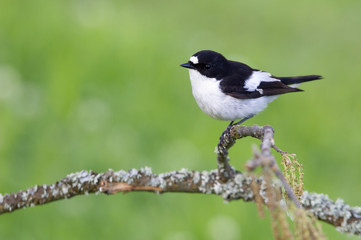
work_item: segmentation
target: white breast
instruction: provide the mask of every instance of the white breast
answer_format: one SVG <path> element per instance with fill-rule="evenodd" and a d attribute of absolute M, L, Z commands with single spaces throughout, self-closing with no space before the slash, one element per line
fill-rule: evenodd
<path fill-rule="evenodd" d="M 197 103 L 203 112 L 215 119 L 222 120 L 234 121 L 252 115 L 254 115 L 260 112 L 266 107 L 268 103 L 274 100 L 279 95 L 273 96 L 267 96 L 254 99 L 237 99 L 233 97 L 227 95 L 222 92 L 219 85 L 220 81 L 213 78 L 208 78 L 204 76 L 197 71 L 192 69 L 189 69 L 190 78 L 191 82 L 193 95 Z"/>

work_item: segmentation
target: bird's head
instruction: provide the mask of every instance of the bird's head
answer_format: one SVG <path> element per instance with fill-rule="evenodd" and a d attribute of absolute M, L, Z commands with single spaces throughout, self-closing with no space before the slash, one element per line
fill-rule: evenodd
<path fill-rule="evenodd" d="M 181 65 L 180 66 L 193 70 L 197 71 L 201 74 L 209 78 L 215 78 L 218 80 L 223 78 L 223 77 L 227 72 L 229 68 L 229 63 L 227 59 L 222 55 L 219 53 L 209 50 L 203 50 L 198 52 L 191 56 L 190 60 L 188 62 Z"/>

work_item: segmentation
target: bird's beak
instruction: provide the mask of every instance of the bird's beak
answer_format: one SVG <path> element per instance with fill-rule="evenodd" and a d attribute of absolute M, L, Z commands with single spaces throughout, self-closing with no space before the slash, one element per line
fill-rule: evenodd
<path fill-rule="evenodd" d="M 182 64 L 179 66 L 191 69 L 194 69 L 194 67 L 191 63 L 187 62 L 187 63 Z"/>

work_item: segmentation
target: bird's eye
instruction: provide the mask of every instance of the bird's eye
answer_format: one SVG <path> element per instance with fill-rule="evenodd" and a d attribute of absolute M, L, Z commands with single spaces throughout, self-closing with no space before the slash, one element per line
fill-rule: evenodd
<path fill-rule="evenodd" d="M 210 63 L 209 65 L 208 63 L 206 66 L 205 64 L 205 69 L 210 69 L 211 67 Z"/>

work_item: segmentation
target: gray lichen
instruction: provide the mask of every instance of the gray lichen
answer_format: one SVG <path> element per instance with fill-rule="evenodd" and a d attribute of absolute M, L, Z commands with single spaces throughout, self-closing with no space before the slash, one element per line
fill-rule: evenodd
<path fill-rule="evenodd" d="M 221 181 L 218 170 L 204 171 L 200 172 L 183 169 L 155 175 L 150 167 L 144 167 L 139 170 L 133 169 L 127 172 L 123 170 L 117 171 L 110 169 L 106 172 L 97 174 L 91 171 L 83 171 L 69 174 L 65 178 L 54 184 L 48 185 L 36 185 L 26 190 L 13 194 L 0 194 L 0 213 L 10 212 L 22 208 L 42 204 L 61 199 L 70 198 L 77 195 L 84 195 L 101 192 L 101 181 L 126 183 L 135 186 L 150 186 L 158 189 L 153 192 L 188 192 L 214 194 L 221 196 L 226 201 L 241 199 L 248 201 L 252 201 L 254 197 L 251 187 L 252 178 L 242 173 L 237 172 L 226 182 Z M 303 195 L 301 201 L 303 207 L 314 213 L 316 217 L 337 226 L 337 230 L 352 234 L 361 235 L 361 207 L 350 207 L 341 199 L 336 200 L 335 202 L 330 200 L 327 195 L 321 194 L 309 193 L 306 191 Z M 267 187 L 266 181 L 262 177 L 255 179 L 259 187 L 259 193 L 265 202 L 268 202 L 266 191 Z M 273 181 L 272 187 L 280 188 L 282 184 L 278 181 Z"/>
<path fill-rule="evenodd" d="M 193 182 L 194 184 L 198 184 L 200 180 L 200 173 L 199 172 L 195 172 L 193 178 Z"/>
<path fill-rule="evenodd" d="M 250 177 L 246 176 L 243 174 L 237 173 L 233 181 L 229 181 L 225 184 L 224 184 L 222 196 L 225 200 L 242 199 L 246 201 L 252 200 L 253 198 L 253 193 L 250 187 L 251 179 Z"/>
<path fill-rule="evenodd" d="M 305 191 L 302 196 L 301 201 L 302 205 L 311 212 L 318 218 L 325 221 L 330 222 L 336 222 L 340 224 L 336 229 L 341 232 L 359 235 L 361 235 L 361 207 L 351 207 L 343 202 L 345 201 L 339 198 L 334 202 L 329 199 L 328 195 L 324 194 L 308 193 L 310 192 Z"/>

